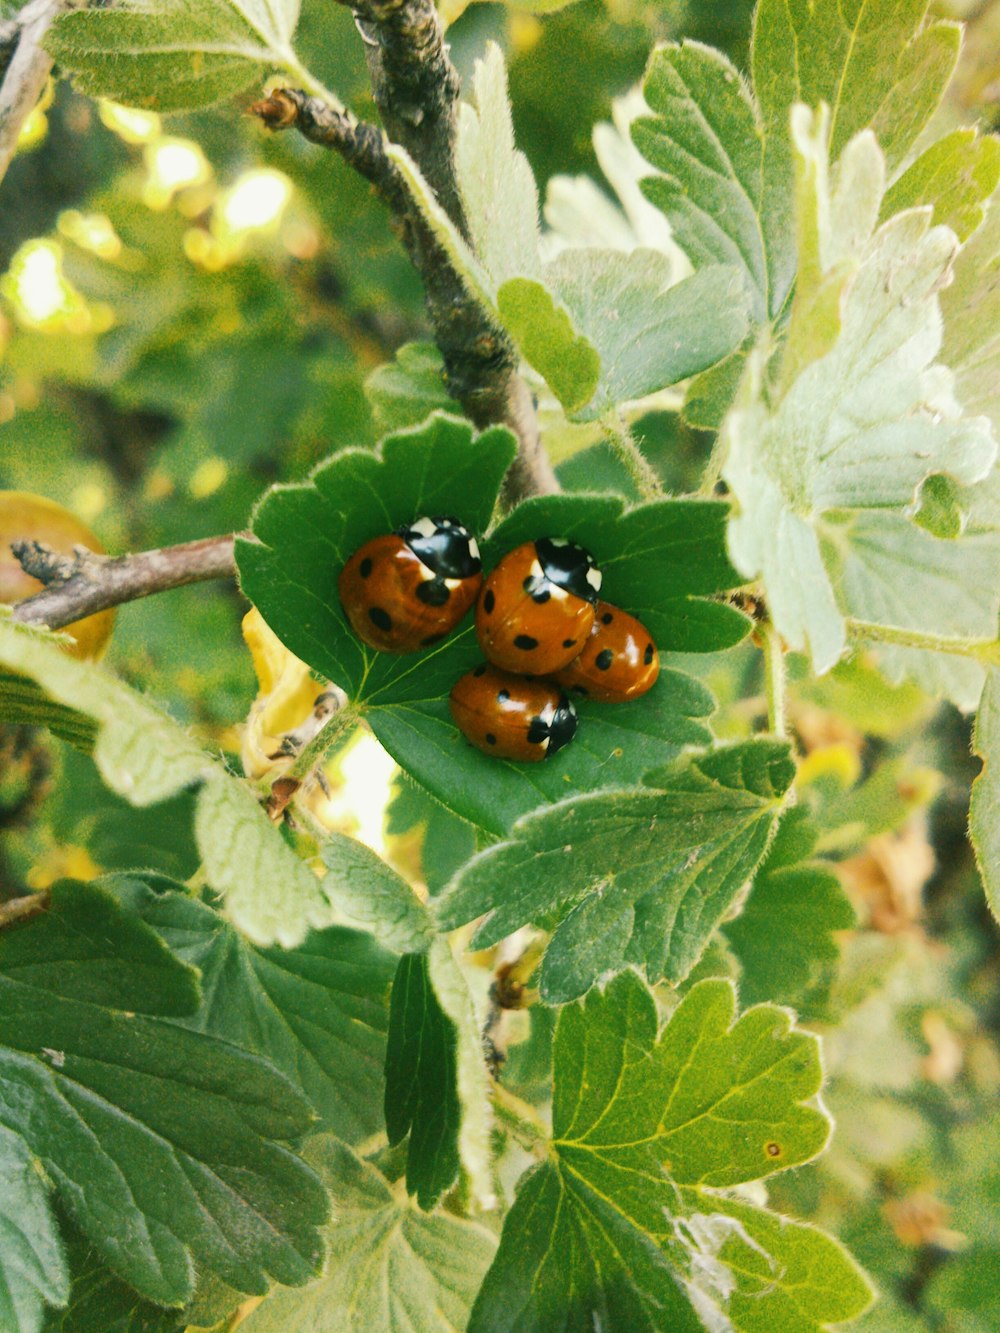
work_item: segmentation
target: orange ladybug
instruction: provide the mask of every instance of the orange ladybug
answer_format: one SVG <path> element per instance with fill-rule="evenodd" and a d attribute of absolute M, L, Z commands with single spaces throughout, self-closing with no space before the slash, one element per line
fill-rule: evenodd
<path fill-rule="evenodd" d="M 399 654 L 418 651 L 444 639 L 472 606 L 482 584 L 482 568 L 476 539 L 457 519 L 439 516 L 417 518 L 413 523 L 365 543 L 348 561 L 339 575 L 338 590 L 347 617 L 358 638 L 377 650 Z"/>
<path fill-rule="evenodd" d="M 650 635 L 638 619 L 608 603 L 599 600 L 592 630 L 579 656 L 551 676 L 553 680 L 571 692 L 602 702 L 622 702 L 640 697 L 653 686 L 660 672 L 659 655 Z"/>
<path fill-rule="evenodd" d="M 452 689 L 450 697 L 451 712 L 458 727 L 471 743 L 484 752 L 498 758 L 528 762 L 539 762 L 565 746 L 572 740 L 577 728 L 577 715 L 567 696 L 558 688 L 547 682 L 513 674 L 483 663 L 463 676 Z"/>
<path fill-rule="evenodd" d="M 476 608 L 476 631 L 482 651 L 490 662 L 508 671 L 544 676 L 563 667 L 580 653 L 592 626 L 602 575 L 589 552 L 575 543 L 562 538 L 546 538 L 520 545 L 505 556 L 486 579 Z"/>

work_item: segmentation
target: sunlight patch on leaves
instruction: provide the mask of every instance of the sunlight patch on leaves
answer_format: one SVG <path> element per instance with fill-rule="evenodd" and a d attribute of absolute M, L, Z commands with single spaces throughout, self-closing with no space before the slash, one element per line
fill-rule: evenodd
<path fill-rule="evenodd" d="M 398 1194 L 377 1169 L 328 1135 L 310 1141 L 306 1154 L 333 1197 L 335 1218 L 325 1230 L 329 1257 L 323 1278 L 303 1289 L 278 1288 L 240 1325 L 250 1333 L 287 1333 L 291 1329 L 319 1333 L 445 1333 L 464 1328 L 479 1284 L 497 1246 L 493 1235 L 482 1225 L 443 1212 L 429 1217 Z"/>
<path fill-rule="evenodd" d="M 815 1101 L 822 1078 L 817 1039 L 793 1028 L 788 1012 L 768 1004 L 737 1017 L 734 987 L 727 981 L 702 981 L 683 1000 L 661 1032 L 654 997 L 634 973 L 626 972 L 559 1015 L 554 1047 L 553 1151 L 550 1159 L 524 1179 L 471 1317 L 469 1333 L 497 1333 L 514 1325 L 527 1333 L 549 1329 L 557 1316 L 569 1327 L 590 1327 L 593 1322 L 648 1332 L 703 1329 L 700 1314 L 721 1308 L 737 1329 L 777 1328 L 753 1321 L 754 1297 L 766 1290 L 765 1271 L 781 1293 L 768 1299 L 795 1305 L 799 1329 L 817 1331 L 860 1312 L 871 1297 L 862 1275 L 834 1241 L 806 1227 L 785 1239 L 783 1219 L 762 1210 L 744 1209 L 719 1192 L 810 1160 L 824 1148 L 831 1122 Z M 796 1239 L 813 1253 L 798 1265 L 794 1282 L 781 1282 Z M 704 1286 L 710 1259 L 715 1282 L 709 1295 Z M 746 1265 L 748 1248 L 759 1261 Z"/>
<path fill-rule="evenodd" d="M 210 885 L 231 898 L 229 910 L 236 924 L 258 943 L 280 942 L 291 947 L 302 939 L 309 924 L 326 925 L 331 913 L 316 877 L 289 847 L 240 779 L 233 777 L 164 712 L 134 690 L 99 667 L 70 658 L 49 635 L 22 627 L 5 618 L 0 619 L 0 663 L 36 682 L 51 700 L 95 720 L 99 728 L 93 756 L 107 786 L 136 806 L 152 805 L 189 787 L 197 787 L 195 823 L 198 844 Z"/>
<path fill-rule="evenodd" d="M 713 932 L 762 857 L 794 769 L 785 744 L 755 741 L 694 757 L 685 764 L 647 775 L 647 788 L 578 796 L 524 816 L 513 828 L 513 838 L 483 852 L 464 867 L 436 902 L 439 926 L 451 930 L 486 913 L 471 942 L 471 948 L 489 947 L 529 922 L 554 931 L 539 974 L 540 993 L 547 1003 L 562 1004 L 586 992 L 604 972 L 632 964 L 645 968 L 650 979 L 682 980 L 696 963 Z"/>
<path fill-rule="evenodd" d="M 955 391 L 967 412 L 987 414 L 993 422 L 995 430 L 1000 433 L 1000 375 L 996 372 L 1000 361 L 1000 202 L 1000 198 L 991 204 L 985 224 L 963 247 L 956 259 L 952 283 L 943 291 L 940 298 L 944 322 L 943 360 L 955 373 Z"/>
<path fill-rule="evenodd" d="M 292 1283 L 306 1281 L 320 1265 L 321 1250 L 316 1228 L 326 1215 L 326 1200 L 313 1174 L 277 1141 L 299 1136 L 309 1125 L 310 1109 L 291 1083 L 267 1063 L 223 1041 L 129 1009 L 134 985 L 126 965 L 121 998 L 113 1004 L 105 960 L 84 946 L 68 987 L 65 966 L 37 967 L 32 956 L 56 958 L 58 940 L 66 934 L 63 907 L 71 894 L 100 895 L 98 886 L 65 885 L 46 914 L 0 940 L 0 1012 L 5 1045 L 0 1050 L 0 1123 L 19 1134 L 53 1182 L 60 1201 L 109 1266 L 147 1298 L 165 1304 L 182 1304 L 192 1293 L 194 1259 L 242 1291 L 264 1291 L 269 1276 Z M 146 954 L 163 947 L 158 935 L 136 917 L 114 927 L 126 954 L 137 952 L 128 940 L 148 934 Z M 177 988 L 165 1012 L 179 1013 L 189 1001 L 190 968 L 176 959 Z M 102 997 L 96 1003 L 78 998 L 81 993 Z"/>

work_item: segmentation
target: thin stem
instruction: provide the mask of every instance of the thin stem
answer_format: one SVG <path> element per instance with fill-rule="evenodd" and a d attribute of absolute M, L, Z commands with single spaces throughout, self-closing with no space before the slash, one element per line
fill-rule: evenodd
<path fill-rule="evenodd" d="M 723 469 L 728 455 L 728 445 L 721 430 L 716 438 L 708 461 L 705 468 L 697 494 L 704 497 L 713 497 L 717 486 L 721 478 Z"/>
<path fill-rule="evenodd" d="M 855 639 L 968 657 L 980 661 L 985 665 L 1000 666 L 1000 640 L 942 635 L 887 626 L 850 618 L 846 622 L 849 634 Z"/>
<path fill-rule="evenodd" d="M 759 623 L 757 632 L 761 640 L 764 653 L 766 692 L 769 729 L 773 735 L 784 739 L 787 735 L 785 700 L 787 685 L 783 645 L 777 631 L 769 621 Z"/>
<path fill-rule="evenodd" d="M 640 449 L 629 427 L 619 412 L 611 412 L 606 415 L 601 424 L 609 442 L 632 478 L 641 497 L 647 500 L 659 498 L 663 493 L 663 486 L 655 471 Z"/>
<path fill-rule="evenodd" d="M 333 714 L 330 719 L 303 748 L 288 769 L 283 771 L 281 777 L 302 782 L 324 761 L 343 735 L 345 731 L 357 724 L 359 717 L 357 709 L 350 705 L 344 705 Z"/>
<path fill-rule="evenodd" d="M 495 1081 L 492 1088 L 493 1105 L 498 1119 L 504 1123 L 514 1137 L 523 1147 L 541 1157 L 547 1154 L 551 1139 L 550 1131 L 536 1110 L 529 1104 Z"/>

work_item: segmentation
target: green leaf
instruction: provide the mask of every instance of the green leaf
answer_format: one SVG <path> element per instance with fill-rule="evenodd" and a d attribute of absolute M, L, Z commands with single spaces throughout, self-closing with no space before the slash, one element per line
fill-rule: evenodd
<path fill-rule="evenodd" d="M 741 965 L 740 998 L 746 1006 L 769 1000 L 796 1008 L 800 1015 L 809 1014 L 813 994 L 829 975 L 841 952 L 832 932 L 849 928 L 855 924 L 855 913 L 835 874 L 824 863 L 810 859 L 817 838 L 802 808 L 788 812 L 754 880 L 751 892 L 739 916 L 724 927 L 726 936 Z"/>
<path fill-rule="evenodd" d="M 0 1123 L 20 1134 L 55 1186 L 59 1201 L 111 1268 L 149 1299 L 164 1304 L 181 1305 L 193 1291 L 193 1260 L 245 1292 L 263 1292 L 270 1278 L 300 1284 L 318 1269 L 322 1254 L 316 1228 L 326 1214 L 326 1199 L 313 1174 L 277 1141 L 300 1135 L 310 1122 L 308 1106 L 291 1083 L 265 1062 L 215 1038 L 130 1010 L 134 987 L 127 967 L 120 1003 L 88 1003 L 76 998 L 80 993 L 102 994 L 107 972 L 103 959 L 83 956 L 69 988 L 60 985 L 61 971 L 30 982 L 19 977 L 24 954 L 53 955 L 74 917 L 64 920 L 64 896 L 58 895 L 48 912 L 5 938 L 0 961 L 0 1025 L 6 1045 L 0 1048 Z M 186 991 L 188 969 L 177 965 Z M 131 931 L 119 931 L 126 950 Z"/>
<path fill-rule="evenodd" d="M 836 569 L 845 608 L 860 620 L 947 636 L 991 639 L 996 635 L 1000 602 L 1000 532 L 968 532 L 956 540 L 942 540 L 898 515 L 875 513 L 854 515 L 847 524 L 831 529 L 831 568 Z M 876 654 L 882 669 L 893 684 L 910 679 L 932 696 L 950 698 L 960 709 L 975 709 L 985 679 L 983 665 L 973 657 L 879 644 Z"/>
<path fill-rule="evenodd" d="M 511 278 L 534 278 L 540 276 L 541 262 L 539 250 L 538 195 L 531 166 L 515 144 L 503 54 L 497 43 L 489 42 L 484 57 L 476 61 L 472 82 L 477 107 L 460 103 L 455 154 L 455 171 L 469 232 L 476 253 L 498 289 Z"/>
<path fill-rule="evenodd" d="M 497 310 L 505 326 L 510 332 L 525 359 L 541 374 L 568 414 L 573 414 L 584 408 L 597 390 L 601 373 L 601 359 L 597 350 L 587 338 L 577 332 L 570 315 L 541 282 L 521 277 L 506 280 L 497 293 Z"/>
<path fill-rule="evenodd" d="M 495 1206 L 491 1170 L 489 1089 L 484 1066 L 480 1020 L 472 1004 L 466 981 L 445 940 L 436 939 L 427 953 L 401 957 L 393 985 L 386 1067 L 385 1119 L 390 1144 L 398 1143 L 409 1133 L 407 1156 L 407 1187 L 425 1210 L 431 1210 L 442 1194 L 455 1183 L 460 1165 L 481 1208 Z"/>
<path fill-rule="evenodd" d="M 926 1303 L 938 1319 L 962 1333 L 992 1333 L 1000 1321 L 1000 1294 L 993 1276 L 1000 1265 L 1000 1247 L 986 1243 L 972 1248 L 957 1255 L 950 1255 L 931 1276 L 926 1291 Z"/>
<path fill-rule="evenodd" d="M 387 833 L 392 836 L 402 836 L 416 829 L 422 829 L 420 853 L 420 873 L 431 894 L 439 893 L 459 867 L 474 854 L 476 847 L 475 831 L 471 825 L 459 819 L 432 798 L 407 775 L 400 772 L 396 780 L 393 797 L 387 809 Z"/>
<path fill-rule="evenodd" d="M 262 78 L 267 69 L 291 64 L 290 45 L 298 17 L 298 0 L 208 0 L 208 4 L 184 0 L 165 0 L 153 9 L 132 0 L 108 10 L 75 10 L 58 18 L 47 36 L 46 47 L 54 59 L 70 74 L 79 91 L 128 104 L 172 111 L 206 106 L 237 93 Z"/>
<path fill-rule="evenodd" d="M 755 13 L 752 46 L 753 80 L 763 119 L 768 150 L 780 158 L 788 132 L 790 107 L 800 101 L 817 110 L 823 101 L 831 108 L 831 159 L 836 160 L 848 142 L 862 129 L 872 127 L 892 170 L 899 165 L 940 102 L 958 58 L 962 30 L 958 24 L 938 21 L 925 26 L 928 0 L 893 0 L 891 6 L 821 0 L 804 7 L 781 0 L 760 0 Z"/>
<path fill-rule="evenodd" d="M 994 200 L 983 226 L 962 248 L 955 261 L 953 282 L 941 294 L 941 306 L 945 324 L 942 358 L 955 374 L 955 390 L 966 411 L 990 416 L 996 430 L 1000 432 L 1000 381 L 996 369 L 1000 356 L 1000 202 Z"/>
<path fill-rule="evenodd" d="M 301 940 L 309 924 L 328 925 L 331 913 L 315 876 L 283 840 L 280 831 L 268 819 L 243 781 L 233 777 L 164 712 L 103 669 L 70 658 L 49 635 L 20 626 L 0 616 L 0 663 L 35 681 L 55 704 L 73 708 L 99 726 L 93 757 L 106 784 L 135 806 L 152 805 L 196 785 L 195 830 L 209 885 L 228 897 L 228 909 L 235 923 L 258 943 L 280 942 L 290 947 Z"/>
<path fill-rule="evenodd" d="M 970 811 L 970 835 L 988 903 L 994 916 L 1000 921 L 1000 669 L 994 667 L 989 672 L 978 711 L 972 745 L 982 761 L 982 770 L 973 783 Z"/>
<path fill-rule="evenodd" d="M 396 953 L 423 953 L 429 946 L 435 935 L 427 910 L 408 883 L 371 850 L 353 838 L 331 832 L 323 844 L 322 856 L 329 873 L 323 878 L 324 891 L 345 921 L 372 934 L 380 944 Z"/>
<path fill-rule="evenodd" d="M 0 968 L 5 976 L 23 985 L 81 1002 L 182 1019 L 197 1011 L 202 998 L 197 969 L 177 958 L 151 928 L 121 908 L 113 893 L 99 881 L 84 883 L 62 880 L 53 885 L 45 931 L 23 930 L 0 935 Z"/>
<path fill-rule="evenodd" d="M 794 253 L 790 231 L 790 172 L 784 196 L 770 208 L 764 196 L 764 135 L 753 100 L 738 72 L 721 53 L 697 42 L 663 45 L 653 54 L 643 87 L 645 99 L 655 116 L 637 120 L 632 128 L 634 141 L 647 160 L 662 173 L 643 182 L 644 193 L 670 220 L 674 235 L 697 269 L 716 264 L 738 267 L 752 296 L 751 315 L 757 325 L 775 317 L 784 305 L 794 273 Z"/>
<path fill-rule="evenodd" d="M 323 1177 L 335 1202 L 335 1220 L 327 1227 L 328 1262 L 323 1278 L 303 1290 L 276 1289 L 242 1324 L 248 1333 L 281 1333 L 308 1328 L 315 1333 L 449 1333 L 465 1327 L 471 1305 L 497 1243 L 483 1225 L 443 1212 L 429 1217 L 397 1195 L 377 1169 L 325 1135 L 312 1140 L 306 1154 Z"/>
<path fill-rule="evenodd" d="M 72 708 L 54 703 L 35 682 L 15 674 L 0 671 L 0 719 L 7 725 L 43 726 L 84 753 L 93 751 L 97 730 L 93 722 Z"/>
<path fill-rule="evenodd" d="M 935 224 L 948 225 L 964 242 L 981 226 L 986 214 L 986 202 L 1000 183 L 1000 142 L 990 135 L 979 138 L 975 127 L 956 130 L 931 144 L 892 185 L 882 202 L 882 220 L 910 207 L 931 205 Z"/>
<path fill-rule="evenodd" d="M 559 1015 L 554 1048 L 553 1140 L 549 1160 L 526 1177 L 506 1221 L 500 1247 L 473 1309 L 469 1333 L 591 1328 L 598 1325 L 642 1331 L 701 1330 L 703 1314 L 723 1312 L 737 1329 L 823 1329 L 862 1310 L 871 1296 L 859 1272 L 834 1242 L 804 1227 L 786 1235 L 784 1219 L 737 1203 L 721 1191 L 806 1161 L 823 1149 L 830 1121 L 813 1103 L 823 1077 L 816 1038 L 793 1029 L 787 1012 L 767 1004 L 736 1018 L 735 991 L 728 981 L 705 981 L 694 987 L 660 1033 L 654 996 L 633 973 L 626 972 Z M 763 1322 L 752 1313 L 762 1293 L 775 1313 L 794 1305 L 798 1322 Z M 767 1271 L 774 1291 L 761 1279 Z"/>
<path fill-rule="evenodd" d="M 429 343 L 408 343 L 398 349 L 392 361 L 375 369 L 365 381 L 365 392 L 371 404 L 377 427 L 381 433 L 396 432 L 420 425 L 436 410 L 457 412 L 461 409 L 449 396 L 445 387 L 443 358 L 436 345 Z"/>
<path fill-rule="evenodd" d="M 44 1304 L 64 1306 L 70 1297 L 70 1279 L 61 1243 L 48 1205 L 46 1185 L 38 1169 L 38 1163 L 17 1131 L 0 1126 L 0 1177 L 3 1181 L 3 1203 L 0 1207 L 0 1326 L 15 1333 L 38 1333 L 42 1326 Z"/>
<path fill-rule="evenodd" d="M 640 398 L 663 389 L 719 363 L 741 343 L 749 326 L 746 290 L 737 267 L 712 265 L 677 283 L 670 259 L 656 250 L 638 249 L 628 252 L 570 247 L 546 267 L 545 280 L 570 313 L 572 325 L 597 352 L 599 376 L 590 398 L 572 402 L 557 390 L 552 378 L 525 349 L 525 355 L 544 376 L 574 419 L 591 420 L 619 403 Z M 555 356 L 550 347 L 544 355 Z"/>
<path fill-rule="evenodd" d="M 294 949 L 257 949 L 206 905 L 178 892 L 154 892 L 135 876 L 115 876 L 110 884 L 114 891 L 164 938 L 175 954 L 200 970 L 207 1003 L 183 1025 L 226 1041 L 269 1062 L 304 1094 L 318 1117 L 317 1126 L 357 1143 L 380 1130 L 385 1036 L 388 1024 L 387 999 L 394 962 L 368 935 L 338 927 L 312 932 Z"/>
<path fill-rule="evenodd" d="M 876 235 L 845 298 L 841 334 L 830 352 L 804 369 L 773 413 L 758 400 L 732 413 L 727 424 L 729 452 L 723 471 L 742 509 L 730 528 L 730 548 L 736 564 L 746 576 L 761 574 L 776 627 L 792 648 L 808 646 L 817 672 L 830 669 L 846 644 L 845 626 L 820 549 L 819 517 L 832 509 L 902 509 L 910 505 L 926 476 L 941 471 L 970 484 L 988 473 L 997 449 L 986 419 L 961 419 L 948 372 L 933 363 L 940 346 L 940 323 L 936 293 L 950 266 L 955 238 L 946 228 L 931 229 L 925 212 L 918 210 L 893 217 Z M 842 528 L 836 534 L 841 547 L 851 539 Z"/>
<path fill-rule="evenodd" d="M 454 1184 L 459 1171 L 458 1132 L 461 1115 L 457 1089 L 455 1028 L 439 1006 L 430 978 L 429 963 L 425 954 L 407 954 L 400 958 L 392 988 L 389 1034 L 386 1061 L 385 1120 L 390 1146 L 399 1143 L 409 1133 L 406 1182 L 408 1191 L 416 1196 L 421 1209 L 431 1211 L 443 1193 Z"/>
<path fill-rule="evenodd" d="M 310 484 L 275 489 L 264 498 L 253 521 L 256 540 L 237 543 L 243 588 L 280 639 L 319 674 L 345 688 L 383 745 L 434 797 L 462 817 L 501 835 L 526 810 L 576 791 L 636 782 L 646 770 L 675 756 L 686 744 L 703 744 L 708 736 L 700 722 L 713 706 L 706 690 L 686 676 L 666 670 L 650 694 L 626 705 L 580 705 L 582 723 L 574 743 L 543 764 L 528 766 L 496 761 L 467 746 L 451 720 L 447 697 L 455 681 L 481 659 L 471 624 L 422 654 L 401 657 L 373 652 L 354 637 L 339 603 L 335 584 L 342 565 L 362 543 L 424 513 L 453 513 L 480 535 L 488 523 L 496 490 L 514 451 L 507 431 L 493 430 L 474 441 L 468 425 L 438 415 L 419 431 L 388 438 L 380 454 L 348 450 L 321 466 Z M 712 651 L 739 641 L 750 627 L 746 616 L 711 598 L 739 581 L 723 548 L 727 507 L 715 501 L 662 500 L 627 511 L 616 497 L 556 496 L 526 502 L 481 545 L 486 570 L 519 542 L 557 533 L 585 544 L 603 568 L 605 597 L 640 617 L 663 651 Z"/>
<path fill-rule="evenodd" d="M 644 967 L 650 980 L 682 981 L 697 961 L 708 940 L 763 856 L 782 799 L 795 773 L 786 745 L 768 741 L 754 741 L 691 758 L 686 764 L 647 775 L 651 789 L 597 793 L 572 798 L 522 817 L 513 828 L 513 839 L 486 850 L 466 866 L 436 903 L 440 927 L 451 930 L 488 912 L 471 941 L 472 948 L 490 947 L 529 921 L 555 929 L 540 970 L 540 992 L 547 1003 L 564 1003 L 584 993 L 602 973 L 633 963 Z"/>

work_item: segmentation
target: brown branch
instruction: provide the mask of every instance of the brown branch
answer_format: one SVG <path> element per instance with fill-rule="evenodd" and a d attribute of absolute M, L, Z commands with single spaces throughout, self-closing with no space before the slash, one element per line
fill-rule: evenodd
<path fill-rule="evenodd" d="M 49 905 L 50 895 L 47 890 L 37 893 L 18 897 L 0 902 L 0 930 L 16 923 L 30 919 L 46 911 Z"/>
<path fill-rule="evenodd" d="M 23 124 L 41 96 L 53 63 L 41 44 L 49 27 L 61 11 L 70 7 L 68 0 L 30 0 L 14 18 L 0 27 L 0 178 L 1 182 L 16 151 L 19 135 Z"/>
<path fill-rule="evenodd" d="M 444 362 L 446 387 L 478 427 L 506 424 L 518 438 L 518 455 L 505 480 L 504 499 L 510 505 L 529 495 L 554 493 L 559 485 L 541 444 L 533 396 L 517 371 L 517 354 L 508 336 L 469 292 L 412 198 L 403 177 L 385 151 L 387 141 L 379 129 L 329 107 L 324 101 L 297 90 L 281 89 L 249 109 L 274 130 L 294 127 L 311 141 L 334 150 L 369 181 L 400 223 L 402 240 L 424 283 L 428 312 Z"/>
<path fill-rule="evenodd" d="M 43 625 L 54 631 L 93 613 L 159 592 L 195 582 L 235 576 L 234 533 L 175 546 L 112 557 L 97 555 L 78 545 L 71 556 L 59 553 L 43 543 L 26 539 L 13 539 L 9 545 L 24 570 L 48 586 L 15 606 L 12 618 L 26 624 Z"/>

